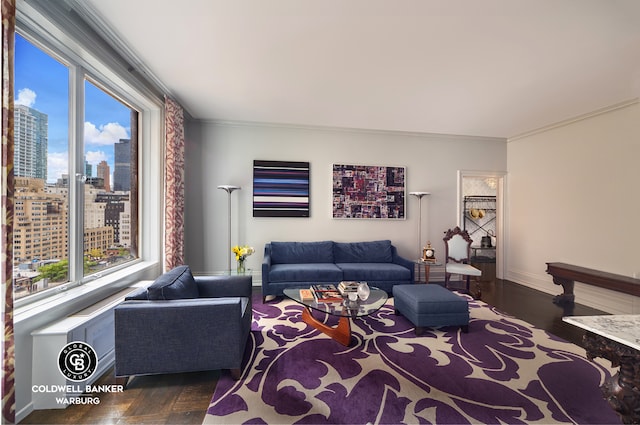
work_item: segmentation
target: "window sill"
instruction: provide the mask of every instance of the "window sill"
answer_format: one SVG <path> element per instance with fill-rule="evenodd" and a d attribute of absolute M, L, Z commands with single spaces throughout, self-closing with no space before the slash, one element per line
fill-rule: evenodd
<path fill-rule="evenodd" d="M 142 261 L 131 266 L 72 288 L 60 291 L 56 294 L 37 301 L 16 307 L 14 311 L 14 326 L 18 326 L 22 323 L 26 322 L 35 317 L 46 317 L 51 321 L 72 314 L 105 298 L 125 287 L 134 285 L 138 281 L 152 279 L 159 275 L 159 264 L 155 262 L 146 262 Z"/>

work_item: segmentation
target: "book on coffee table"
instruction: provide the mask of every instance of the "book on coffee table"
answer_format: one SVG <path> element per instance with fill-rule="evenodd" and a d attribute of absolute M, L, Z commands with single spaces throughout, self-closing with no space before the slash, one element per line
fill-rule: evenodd
<path fill-rule="evenodd" d="M 327 290 L 323 291 L 313 291 L 317 302 L 325 302 L 330 303 L 337 302 L 341 302 L 343 299 L 342 295 L 336 290 Z"/>
<path fill-rule="evenodd" d="M 303 301 L 310 301 L 315 299 L 313 291 L 310 289 L 300 289 L 300 299 Z"/>
<path fill-rule="evenodd" d="M 340 293 L 344 295 L 345 294 L 351 292 L 357 292 L 358 286 L 359 286 L 359 282 L 355 281 L 341 281 L 338 286 L 338 289 Z"/>
<path fill-rule="evenodd" d="M 337 291 L 336 285 L 332 284 L 314 284 L 313 286 L 312 284 L 312 289 L 316 292 L 335 291 Z"/>

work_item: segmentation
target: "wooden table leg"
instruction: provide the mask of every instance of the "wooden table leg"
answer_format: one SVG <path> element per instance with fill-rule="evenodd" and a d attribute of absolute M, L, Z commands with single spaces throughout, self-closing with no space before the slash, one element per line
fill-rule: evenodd
<path fill-rule="evenodd" d="M 554 283 L 563 287 L 563 293 L 558 295 L 553 298 L 553 302 L 557 304 L 574 303 L 575 299 L 574 290 L 574 281 L 572 280 L 553 276 L 553 281 Z"/>
<path fill-rule="evenodd" d="M 429 262 L 424 262 L 425 274 L 425 283 L 427 284 L 429 283 L 430 273 L 430 266 Z"/>
<path fill-rule="evenodd" d="M 333 339 L 345 346 L 349 346 L 351 342 L 350 318 L 345 316 L 341 316 L 336 327 L 332 327 L 325 324 L 316 319 L 312 314 L 310 308 L 307 307 L 303 309 L 302 316 L 303 321 L 329 336 Z"/>
<path fill-rule="evenodd" d="M 583 341 L 589 358 L 601 357 L 611 361 L 612 367 L 620 366 L 619 371 L 605 382 L 601 387 L 603 394 L 610 405 L 618 414 L 625 424 L 640 424 L 640 352 L 632 348 L 591 332 L 586 332 Z"/>

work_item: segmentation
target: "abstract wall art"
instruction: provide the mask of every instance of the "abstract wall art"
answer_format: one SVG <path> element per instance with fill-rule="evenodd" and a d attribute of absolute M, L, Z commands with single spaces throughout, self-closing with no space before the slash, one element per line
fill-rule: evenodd
<path fill-rule="evenodd" d="M 253 199 L 253 217 L 310 217 L 309 189 L 310 167 L 309 162 L 274 161 L 254 160 Z"/>
<path fill-rule="evenodd" d="M 378 166 L 333 164 L 333 218 L 391 219 L 405 219 L 405 167 Z"/>

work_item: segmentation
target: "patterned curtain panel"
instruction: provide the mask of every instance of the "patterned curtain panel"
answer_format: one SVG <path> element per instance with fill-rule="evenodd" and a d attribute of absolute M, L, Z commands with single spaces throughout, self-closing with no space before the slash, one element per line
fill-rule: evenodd
<path fill-rule="evenodd" d="M 183 116 L 183 108 L 173 100 L 165 96 L 165 121 L 166 141 L 165 164 L 166 182 L 165 205 L 165 269 L 169 270 L 184 263 L 184 175 L 185 163 L 184 152 L 185 148 Z"/>
<path fill-rule="evenodd" d="M 15 0 L 1 0 L 2 24 L 2 158 L 1 195 L 2 212 L 0 216 L 2 245 L 1 257 L 2 265 L 2 292 L 4 300 L 3 313 L 4 331 L 2 347 L 3 355 L 2 392 L 2 423 L 15 423 L 15 405 L 14 374 L 15 366 L 13 316 L 13 286 L 12 282 L 13 268 L 13 255 L 14 179 L 13 172 L 14 150 L 14 110 L 13 106 L 14 96 L 13 90 L 14 82 L 14 43 L 15 21 Z"/>

